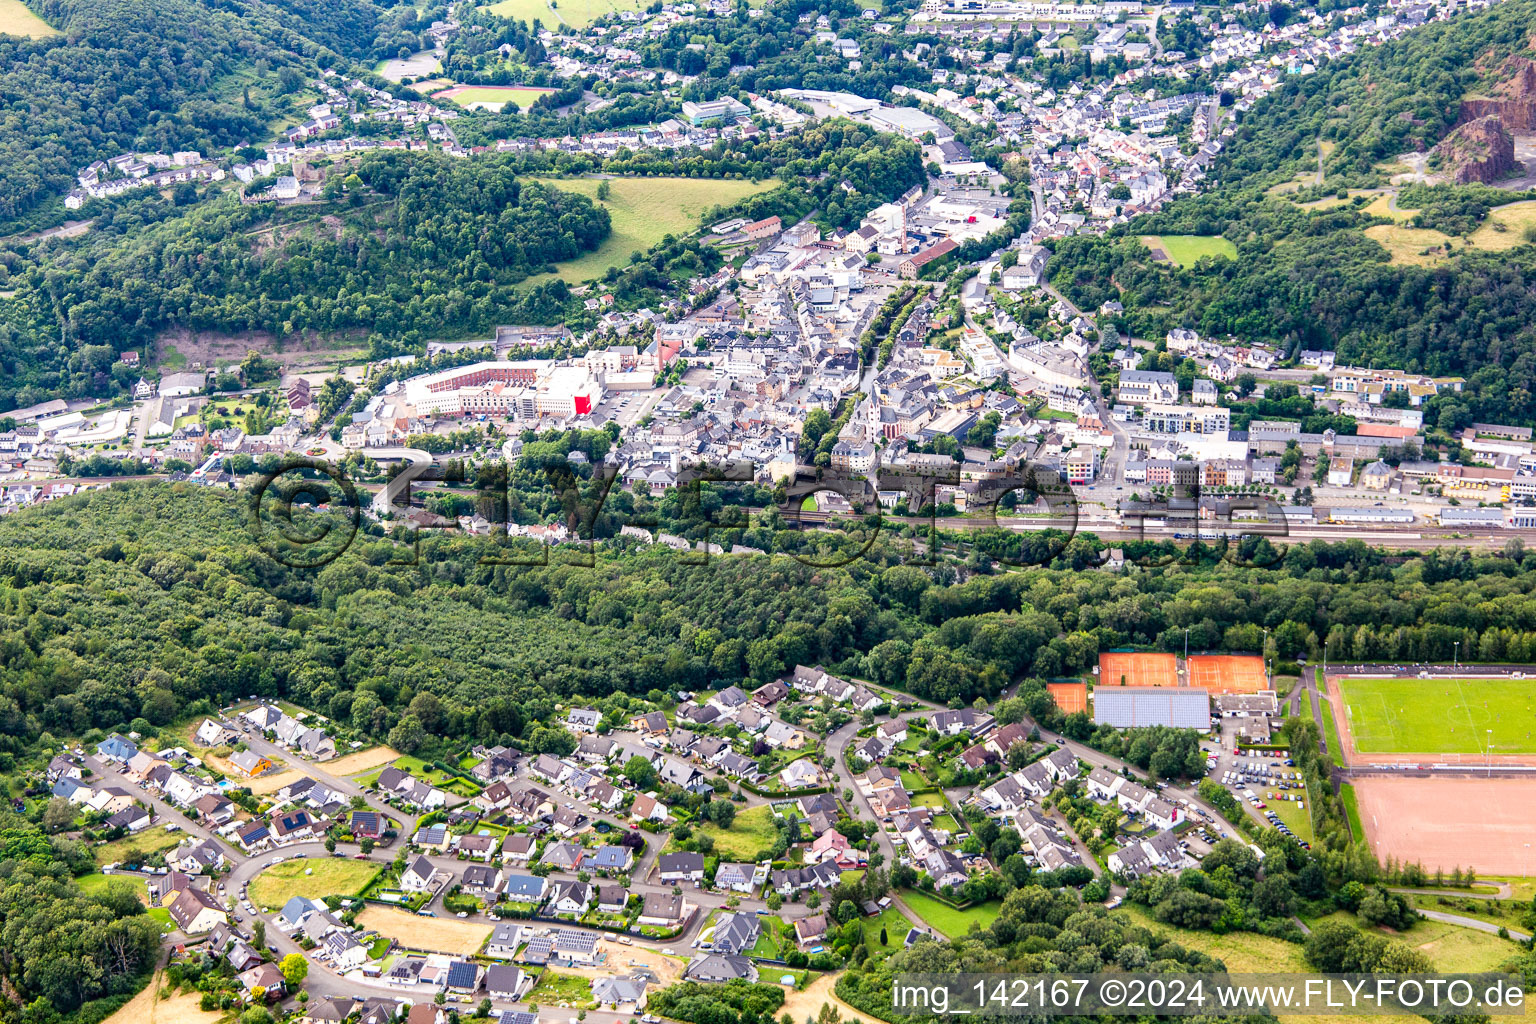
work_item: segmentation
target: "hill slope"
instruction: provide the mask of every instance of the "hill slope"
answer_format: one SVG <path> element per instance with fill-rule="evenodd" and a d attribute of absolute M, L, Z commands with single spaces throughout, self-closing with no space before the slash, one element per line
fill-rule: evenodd
<path fill-rule="evenodd" d="M 1388 187 L 1386 162 L 1406 151 L 1428 151 L 1478 108 L 1463 109 L 1463 97 L 1497 89 L 1517 57 L 1529 53 L 1529 27 L 1536 19 L 1536 0 L 1508 0 L 1488 10 L 1432 26 L 1293 80 L 1251 111 L 1212 169 L 1213 188 L 1099 238 L 1062 239 L 1049 268 L 1055 284 L 1082 306 L 1094 307 L 1112 298 L 1126 305 L 1126 327 L 1141 336 L 1158 337 L 1175 325 L 1279 345 L 1291 354 L 1300 348 L 1336 348 L 1342 361 L 1469 377 L 1469 391 L 1436 401 L 1431 423 L 1449 428 L 1477 417 L 1528 423 L 1536 416 L 1536 292 L 1536 249 L 1525 238 L 1506 238 L 1495 253 L 1460 240 L 1422 255 L 1424 235 L 1407 234 L 1397 222 L 1417 215 L 1415 227 L 1443 227 L 1451 236 L 1472 234 L 1494 203 L 1526 198 L 1477 186 L 1403 190 L 1395 211 L 1371 194 L 1314 206 L 1307 204 L 1347 186 Z M 1182 268 L 1155 263 L 1137 237 L 1158 234 L 1223 235 L 1237 246 L 1239 257 Z M 1326 187 L 1283 196 L 1276 187 L 1316 167 L 1319 141 L 1324 142 Z M 1401 240 L 1395 255 L 1377 240 L 1389 231 Z"/>
<path fill-rule="evenodd" d="M 380 10 L 369 0 L 185 0 L 39 0 L 36 10 L 64 34 L 34 41 L 0 37 L 0 197 L 0 229 L 14 229 L 35 212 L 60 200 L 80 166 L 127 149 L 203 149 L 264 137 L 269 121 L 283 110 L 315 65 L 362 54 L 371 45 Z"/>

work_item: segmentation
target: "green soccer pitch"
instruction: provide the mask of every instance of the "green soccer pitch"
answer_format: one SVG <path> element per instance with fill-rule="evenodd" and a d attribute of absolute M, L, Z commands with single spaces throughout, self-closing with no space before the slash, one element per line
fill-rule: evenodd
<path fill-rule="evenodd" d="M 1490 729 L 1493 755 L 1536 754 L 1536 680 L 1487 678 L 1343 678 L 1334 680 L 1341 691 L 1356 749 L 1361 753 L 1451 753 L 1475 755 L 1489 753 Z"/>

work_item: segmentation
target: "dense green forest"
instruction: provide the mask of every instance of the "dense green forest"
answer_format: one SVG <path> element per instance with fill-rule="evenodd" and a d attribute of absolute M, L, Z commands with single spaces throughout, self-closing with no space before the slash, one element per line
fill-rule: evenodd
<path fill-rule="evenodd" d="M 94 868 L 88 844 L 62 836 L 50 836 L 17 814 L 0 812 L 0 972 L 7 979 L 0 1009 L 7 1020 L 47 1024 L 90 1004 L 88 1020 L 100 1020 L 145 985 L 160 948 L 161 928 L 146 912 L 131 884 L 119 881 L 85 895 L 71 879 Z"/>
<path fill-rule="evenodd" d="M 4 376 L 47 393 L 76 387 L 98 394 L 111 384 L 93 377 L 122 349 L 145 346 L 171 325 L 228 332 L 265 331 L 280 337 L 299 331 L 374 331 L 391 334 L 426 325 L 442 330 L 487 330 L 498 322 L 554 322 L 565 310 L 569 291 L 558 281 L 535 288 L 518 287 L 529 275 L 596 248 L 609 233 L 609 212 L 585 197 L 519 178 L 514 167 L 490 162 L 473 164 L 436 155 L 380 153 L 361 160 L 346 181 L 337 177 L 335 202 L 319 208 L 244 204 L 231 194 L 166 214 L 158 223 L 110 219 L 75 245 L 55 245 L 14 279 L 19 288 L 8 345 L 0 353 Z"/>
<path fill-rule="evenodd" d="M 667 551 L 600 549 L 591 568 L 559 563 L 529 567 L 482 563 L 488 541 L 424 538 L 416 566 L 387 565 L 410 550 L 364 531 L 344 556 L 319 570 L 286 569 L 250 534 L 246 499 L 183 485 L 123 485 L 94 495 L 57 501 L 0 520 L 0 746 L 19 750 L 44 730 L 64 734 L 171 721 L 199 701 L 282 694 L 384 738 L 417 692 L 436 693 L 446 710 L 428 734 L 516 742 L 538 705 L 574 694 L 642 693 L 772 679 L 798 663 L 817 663 L 942 702 L 994 695 L 1019 678 L 1032 715 L 1052 712 L 1039 678 L 1082 672 L 1103 648 L 1138 642 L 1179 650 L 1187 625 L 1192 648 L 1257 649 L 1266 625 L 1282 658 L 1308 653 L 1328 635 L 1337 657 L 1449 659 L 1455 641 L 1485 659 L 1527 661 L 1536 656 L 1536 564 L 1531 558 L 1447 553 L 1396 560 L 1358 544 L 1295 546 L 1274 569 L 1169 566 L 1126 575 L 1073 571 L 1066 563 L 954 582 L 954 572 L 899 564 L 897 548 L 882 541 L 843 568 L 818 568 L 790 558 L 714 559 L 702 566 Z M 661 514 L 637 503 L 635 519 Z"/>
<path fill-rule="evenodd" d="M 365 53 L 380 11 L 370 0 L 163 0 L 149 5 L 128 0 L 38 0 L 37 11 L 65 34 L 37 41 L 0 36 L 0 225 L 14 226 L 45 205 L 59 207 L 80 166 L 129 150 L 207 150 L 265 136 L 273 120 L 292 109 L 292 100 L 316 65 Z"/>
<path fill-rule="evenodd" d="M 1497 253 L 1461 245 L 1437 266 L 1396 263 L 1363 229 L 1390 221 L 1363 211 L 1370 197 L 1315 210 L 1269 192 L 1270 187 L 1317 167 L 1319 140 L 1335 144 L 1323 163 L 1327 186 L 1306 199 L 1329 195 L 1346 185 L 1385 184 L 1385 174 L 1374 165 L 1405 151 L 1429 147 L 1455 123 L 1462 95 L 1494 76 L 1503 56 L 1523 46 L 1536 8 L 1532 0 L 1512 0 L 1326 65 L 1314 75 L 1292 77 L 1245 116 L 1211 169 L 1215 187 L 1097 238 L 1067 238 L 1054 243 L 1051 278 L 1071 299 L 1088 308 L 1114 298 L 1126 306 L 1123 327 L 1142 336 L 1159 337 L 1173 326 L 1190 326 L 1208 335 L 1274 343 L 1290 355 L 1302 348 L 1336 348 L 1340 361 L 1468 377 L 1468 392 L 1439 398 L 1430 410 L 1430 424 L 1448 430 L 1478 419 L 1530 423 L 1536 411 L 1536 248 L 1527 242 Z M 1464 234 L 1480 224 L 1497 193 L 1485 186 L 1406 188 L 1398 203 L 1405 209 L 1425 209 L 1418 223 Z M 1184 269 L 1153 261 L 1138 236 L 1164 234 L 1223 234 L 1239 248 L 1237 260 L 1208 260 Z"/>

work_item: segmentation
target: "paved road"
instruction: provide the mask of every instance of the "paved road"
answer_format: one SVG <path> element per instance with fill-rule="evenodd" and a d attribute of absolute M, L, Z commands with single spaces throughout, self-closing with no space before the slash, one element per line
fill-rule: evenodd
<path fill-rule="evenodd" d="M 1464 927 L 1495 935 L 1499 932 L 1501 926 L 1484 921 L 1459 915 L 1430 910 L 1419 910 L 1421 914 L 1428 919 Z M 1525 933 L 1512 929 L 1507 929 L 1508 936 L 1517 941 L 1527 941 L 1531 936 Z"/>
<path fill-rule="evenodd" d="M 214 843 L 231 860 L 242 855 L 237 850 L 195 819 L 163 799 L 154 796 L 137 783 L 127 778 L 113 763 L 88 755 L 83 761 L 92 771 L 96 780 L 125 789 L 137 799 L 149 806 L 154 816 L 154 821 L 145 831 L 164 827 L 168 823 L 178 824 L 183 832 Z"/>

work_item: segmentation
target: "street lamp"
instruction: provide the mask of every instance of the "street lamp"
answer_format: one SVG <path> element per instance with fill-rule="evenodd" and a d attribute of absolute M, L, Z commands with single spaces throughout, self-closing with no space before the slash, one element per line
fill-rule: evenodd
<path fill-rule="evenodd" d="M 1488 738 L 1487 749 L 1487 774 L 1491 779 L 1491 766 L 1492 734 L 1492 730 L 1490 727 L 1487 731 Z"/>
<path fill-rule="evenodd" d="M 1189 627 L 1184 627 L 1184 657 L 1187 662 L 1189 656 L 1188 653 L 1188 643 Z"/>
<path fill-rule="evenodd" d="M 1456 641 L 1452 643 L 1454 647 L 1453 654 L 1453 671 L 1459 671 L 1459 650 L 1460 642 Z"/>

